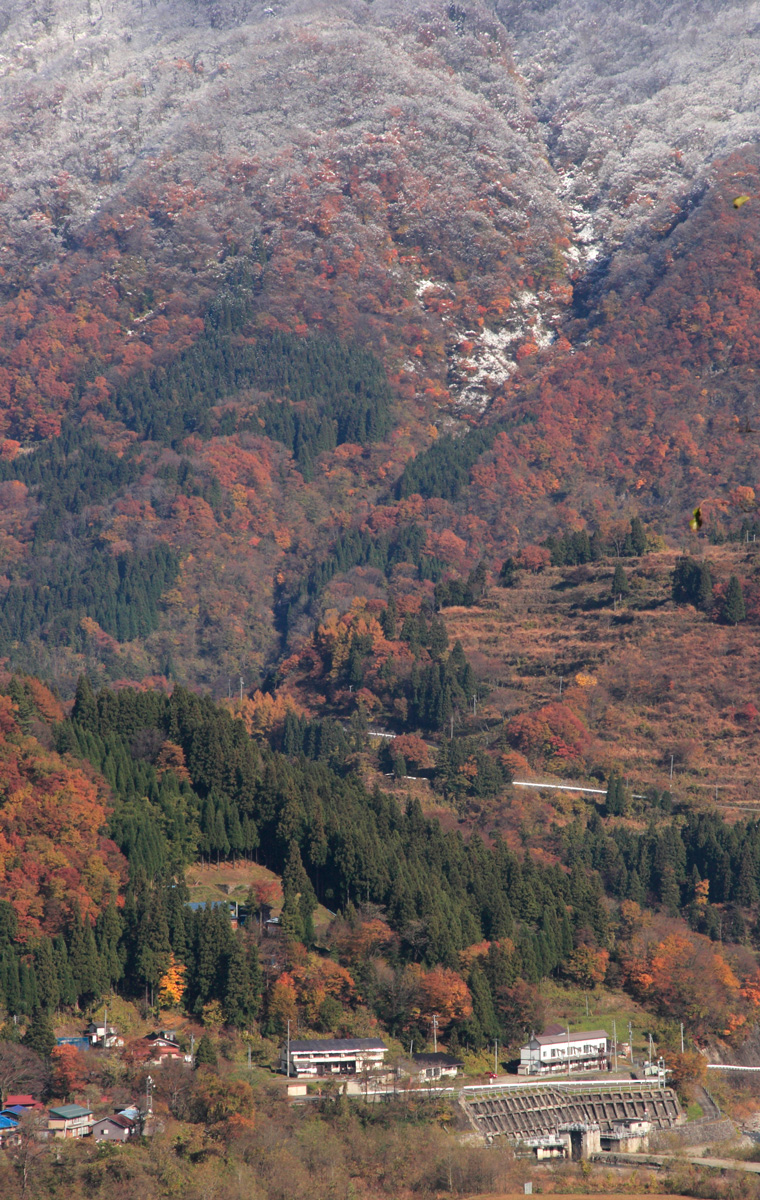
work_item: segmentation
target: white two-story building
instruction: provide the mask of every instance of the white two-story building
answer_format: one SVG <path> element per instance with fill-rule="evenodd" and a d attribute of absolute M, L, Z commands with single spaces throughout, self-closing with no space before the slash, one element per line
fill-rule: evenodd
<path fill-rule="evenodd" d="M 573 1033 L 559 1025 L 552 1025 L 541 1034 L 533 1036 L 527 1044 L 521 1048 L 518 1074 L 527 1075 L 586 1070 L 604 1070 L 608 1068 L 608 1040 L 606 1030 L 584 1031 Z"/>
<path fill-rule="evenodd" d="M 331 1039 L 291 1040 L 289 1044 L 289 1060 L 287 1044 L 281 1048 L 280 1070 L 292 1078 L 358 1074 L 364 1071 L 382 1068 L 387 1048 L 379 1039 L 354 1038 L 350 1039 Z"/>

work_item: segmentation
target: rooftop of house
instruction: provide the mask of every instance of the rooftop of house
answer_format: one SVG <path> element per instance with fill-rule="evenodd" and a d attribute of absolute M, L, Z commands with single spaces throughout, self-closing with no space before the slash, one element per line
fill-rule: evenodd
<path fill-rule="evenodd" d="M 71 1120 L 80 1117 L 92 1115 L 91 1110 L 82 1106 L 75 1104 L 62 1105 L 64 1106 L 51 1107 L 48 1111 L 50 1116 L 59 1119 Z"/>
<path fill-rule="evenodd" d="M 6 1108 L 13 1106 L 17 1106 L 35 1108 L 41 1108 L 42 1106 L 40 1101 L 36 1099 L 30 1094 L 8 1094 L 6 1097 Z"/>
<path fill-rule="evenodd" d="M 106 1116 L 94 1123 L 100 1125 L 109 1122 L 121 1128 L 130 1129 L 134 1128 L 135 1120 L 120 1113 Z"/>
<path fill-rule="evenodd" d="M 462 1061 L 453 1056 L 443 1052 L 434 1052 L 432 1053 L 417 1053 L 413 1054 L 413 1061 L 421 1065 L 445 1067 L 463 1067 Z"/>
<path fill-rule="evenodd" d="M 18 1123 L 18 1119 L 3 1112 L 0 1116 L 0 1130 L 5 1130 L 17 1127 Z"/>
<path fill-rule="evenodd" d="M 290 1052 L 329 1051 L 364 1051 L 377 1050 L 388 1051 L 385 1045 L 380 1039 L 362 1038 L 349 1038 L 345 1039 L 322 1039 L 290 1040 Z"/>
<path fill-rule="evenodd" d="M 560 1045 L 569 1043 L 571 1044 L 607 1038 L 606 1030 L 598 1030 L 571 1032 L 568 1037 L 568 1030 L 564 1029 L 557 1033 L 546 1031 L 539 1035 L 534 1035 L 531 1041 L 542 1045 Z"/>

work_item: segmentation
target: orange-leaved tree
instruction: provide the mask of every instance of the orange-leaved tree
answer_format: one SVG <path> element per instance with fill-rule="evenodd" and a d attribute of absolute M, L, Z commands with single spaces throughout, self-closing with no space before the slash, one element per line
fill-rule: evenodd
<path fill-rule="evenodd" d="M 87 1063 L 84 1055 L 78 1047 L 66 1044 L 55 1046 L 51 1055 L 51 1087 L 54 1095 L 66 1099 L 71 1095 L 82 1090 L 87 1078 Z"/>

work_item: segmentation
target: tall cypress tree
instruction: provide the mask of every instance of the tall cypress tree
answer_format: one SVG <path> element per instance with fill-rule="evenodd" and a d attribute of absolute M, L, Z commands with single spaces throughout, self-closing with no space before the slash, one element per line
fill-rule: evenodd
<path fill-rule="evenodd" d="M 56 1042 L 55 1034 L 49 1017 L 43 1009 L 35 1009 L 22 1039 L 22 1043 L 44 1059 L 49 1059 Z"/>
<path fill-rule="evenodd" d="M 723 606 L 722 615 L 725 622 L 734 626 L 745 619 L 746 612 L 742 589 L 739 581 L 736 575 L 731 575 L 725 596 Z"/>
<path fill-rule="evenodd" d="M 41 1008 L 47 1011 L 56 1009 L 60 999 L 60 991 L 52 943 L 49 938 L 41 938 L 34 949 L 34 969 L 36 981 L 38 1002 Z"/>
<path fill-rule="evenodd" d="M 473 1014 L 483 1035 L 489 1040 L 499 1037 L 500 1031 L 493 1004 L 493 999 L 487 977 L 476 961 L 471 970 L 468 979 L 468 985 L 472 999 Z"/>
<path fill-rule="evenodd" d="M 102 979 L 105 988 L 113 988 L 123 975 L 123 962 L 120 948 L 123 931 L 123 922 L 112 896 L 105 909 L 100 913 L 96 922 L 96 943 L 101 965 Z"/>
<path fill-rule="evenodd" d="M 628 595 L 630 591 L 630 585 L 625 571 L 621 563 L 618 561 L 615 567 L 612 583 L 612 595 L 616 598 Z"/>

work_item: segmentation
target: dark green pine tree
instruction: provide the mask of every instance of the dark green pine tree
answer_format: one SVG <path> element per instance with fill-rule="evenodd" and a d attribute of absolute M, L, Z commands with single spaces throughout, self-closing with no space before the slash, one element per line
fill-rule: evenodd
<path fill-rule="evenodd" d="M 83 922 L 77 906 L 74 913 L 69 938 L 69 961 L 77 996 L 87 1004 L 102 993 L 102 969 L 98 954 L 93 931 L 89 921 Z"/>
<path fill-rule="evenodd" d="M 106 907 L 98 916 L 95 929 L 96 944 L 100 960 L 103 986 L 107 989 L 113 989 L 122 977 L 124 965 L 121 950 L 121 944 L 124 928 L 122 918 L 112 896 Z"/>
<path fill-rule="evenodd" d="M 215 1067 L 217 1064 L 217 1056 L 215 1048 L 211 1038 L 208 1033 L 204 1033 L 199 1041 L 195 1057 L 195 1067 Z"/>
<path fill-rule="evenodd" d="M 628 595 L 630 591 L 630 585 L 625 571 L 621 563 L 618 561 L 615 567 L 612 583 L 612 594 L 614 598 L 620 598 Z"/>
<path fill-rule="evenodd" d="M 74 706 L 72 712 L 72 719 L 87 729 L 97 733 L 98 727 L 98 718 L 97 705 L 93 691 L 87 676 L 80 675 L 76 689 Z"/>
<path fill-rule="evenodd" d="M 302 915 L 297 897 L 290 891 L 285 895 L 284 902 L 280 917 L 280 925 L 283 935 L 288 941 L 305 942 L 305 934 Z"/>
<path fill-rule="evenodd" d="M 750 846 L 745 846 L 741 856 L 738 878 L 736 884 L 736 903 L 743 907 L 751 907 L 757 900 L 756 870 Z"/>
<path fill-rule="evenodd" d="M 34 949 L 33 960 L 39 1006 L 47 1012 L 57 1009 L 60 999 L 60 990 L 52 942 L 49 938 L 41 938 Z"/>
<path fill-rule="evenodd" d="M 171 958 L 171 946 L 164 902 L 163 890 L 156 888 L 149 896 L 141 917 L 138 929 L 136 951 L 136 969 L 138 977 L 143 985 L 155 990 L 170 964 Z"/>
<path fill-rule="evenodd" d="M 510 588 L 516 584 L 517 580 L 517 567 L 515 563 L 514 558 L 510 556 L 502 563 L 498 578 L 498 583 L 501 587 Z"/>
<path fill-rule="evenodd" d="M 261 1000 L 261 974 L 255 944 L 246 950 L 239 935 L 233 939 L 226 963 L 226 978 L 224 991 L 223 1004 L 226 1021 L 239 1028 L 248 1028 L 259 1013 Z"/>
<path fill-rule="evenodd" d="M 73 1007 L 77 1001 L 77 992 L 71 969 L 68 949 L 63 935 L 57 935 L 53 942 L 53 954 L 56 970 L 60 1004 L 65 1007 Z"/>
<path fill-rule="evenodd" d="M 635 555 L 641 555 L 646 552 L 647 544 L 647 540 L 645 531 L 641 518 L 635 517 L 631 519 L 631 528 L 630 535 L 632 550 Z"/>
<path fill-rule="evenodd" d="M 725 622 L 734 626 L 745 620 L 746 612 L 743 594 L 741 585 L 736 575 L 731 575 L 723 603 L 722 616 Z"/>
<path fill-rule="evenodd" d="M 221 1000 L 225 976 L 224 965 L 231 948 L 233 935 L 227 905 L 199 910 L 195 915 L 191 940 L 192 948 L 189 954 L 187 996 L 188 1007 L 197 1014 L 201 1014 L 204 1004 L 213 999 Z"/>
<path fill-rule="evenodd" d="M 36 1008 L 33 1013 L 22 1039 L 22 1043 L 44 1059 L 49 1059 L 56 1044 L 56 1037 L 48 1014 L 42 1008 Z"/>
<path fill-rule="evenodd" d="M 398 614 L 396 602 L 392 594 L 389 598 L 386 608 L 381 612 L 380 621 L 381 626 L 384 635 L 387 640 L 395 640 L 397 636 L 397 620 Z"/>
<path fill-rule="evenodd" d="M 5 1007 L 10 1015 L 16 1015 L 22 1013 L 22 998 L 18 959 L 12 949 L 4 949 L 0 957 L 0 978 Z"/>
<path fill-rule="evenodd" d="M 697 587 L 696 602 L 697 607 L 702 611 L 708 612 L 712 609 L 713 593 L 713 587 L 712 578 L 708 561 L 704 560 L 699 564 L 699 578 Z"/>
<path fill-rule="evenodd" d="M 34 969 L 27 963 L 22 961 L 19 974 L 21 993 L 21 1008 L 24 1013 L 29 1014 L 39 1008 L 39 1000 Z"/>
<path fill-rule="evenodd" d="M 493 999 L 487 977 L 476 962 L 471 969 L 468 981 L 473 1007 L 473 1016 L 486 1039 L 492 1041 L 500 1035 L 500 1031 L 493 1004 Z"/>
<path fill-rule="evenodd" d="M 624 789 L 622 781 L 619 775 L 614 771 L 609 778 L 605 802 L 605 810 L 607 814 L 612 816 L 623 815 L 626 809 L 626 801 Z"/>

